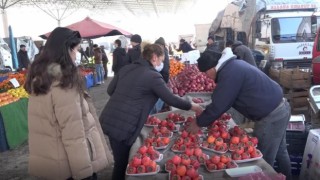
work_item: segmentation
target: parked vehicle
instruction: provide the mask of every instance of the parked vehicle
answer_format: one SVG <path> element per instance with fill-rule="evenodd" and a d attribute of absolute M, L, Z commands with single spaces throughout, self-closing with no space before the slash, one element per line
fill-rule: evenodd
<path fill-rule="evenodd" d="M 311 31 L 311 17 L 315 14 L 315 10 L 320 7 L 320 3 L 319 0 L 280 0 L 276 1 L 268 0 L 237 0 L 227 6 L 223 13 L 212 24 L 210 29 L 212 34 L 222 37 L 226 40 L 240 40 L 251 48 L 264 53 L 264 57 L 273 68 L 279 68 L 283 67 L 288 68 L 293 68 L 297 67 L 304 68 L 311 68 L 312 51 L 314 40 L 314 36 Z M 318 16 L 318 26 L 320 22 L 320 17 Z M 221 22 L 217 23 L 220 17 Z"/>

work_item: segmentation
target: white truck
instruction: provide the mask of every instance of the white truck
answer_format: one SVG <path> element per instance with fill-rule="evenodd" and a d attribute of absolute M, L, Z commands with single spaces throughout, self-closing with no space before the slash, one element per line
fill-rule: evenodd
<path fill-rule="evenodd" d="M 283 67 L 288 68 L 298 67 L 303 68 L 311 68 L 312 50 L 315 35 L 312 30 L 312 26 L 311 17 L 316 15 L 316 9 L 320 7 L 320 0 L 236 0 L 228 5 L 224 11 L 219 13 L 217 18 L 214 21 L 210 29 L 210 34 L 222 37 L 226 40 L 239 40 L 250 47 L 263 53 L 265 58 L 273 68 L 279 68 Z M 320 23 L 319 16 L 318 19 L 318 23 Z"/>

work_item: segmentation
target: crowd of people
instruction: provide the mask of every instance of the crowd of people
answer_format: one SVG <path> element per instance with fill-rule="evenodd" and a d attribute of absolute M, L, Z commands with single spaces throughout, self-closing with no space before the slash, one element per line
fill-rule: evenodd
<path fill-rule="evenodd" d="M 140 133 L 147 118 L 150 114 L 159 112 L 165 103 L 180 109 L 194 111 L 198 117 L 191 123 L 188 132 L 198 132 L 199 128 L 209 125 L 222 114 L 232 107 L 251 120 L 255 121 L 254 135 L 259 139 L 258 147 L 261 151 L 266 162 L 273 166 L 274 161 L 278 160 L 280 170 L 287 178 L 291 180 L 290 161 L 286 147 L 285 133 L 290 116 L 290 107 L 284 98 L 280 86 L 258 69 L 250 56 L 249 49 L 239 42 L 228 41 L 224 49 L 220 51 L 214 40 L 214 36 L 209 36 L 207 48 L 198 59 L 198 68 L 218 84 L 212 95 L 212 103 L 205 108 L 176 96 L 170 91 L 167 85 L 169 78 L 169 51 L 166 47 L 166 43 L 163 37 L 158 38 L 154 43 L 141 46 L 142 38 L 137 33 L 130 38 L 132 47 L 127 52 L 122 46 L 120 39 L 114 40 L 114 45 L 112 70 L 115 74 L 106 91 L 110 97 L 99 118 L 97 115 L 91 99 L 85 87 L 84 87 L 75 62 L 77 53 L 80 49 L 81 38 L 80 33 L 67 28 L 57 27 L 50 35 L 41 53 L 32 63 L 21 63 L 24 68 L 28 68 L 28 73 L 25 88 L 30 95 L 28 108 L 29 148 L 29 173 L 34 176 L 50 179 L 97 179 L 97 172 L 107 167 L 106 152 L 106 143 L 104 135 L 108 136 L 114 157 L 113 180 L 125 180 L 125 172 L 128 161 L 130 149 Z M 93 49 L 93 56 L 98 79 L 98 83 L 102 84 L 107 76 L 107 70 L 106 65 L 108 60 L 103 47 L 95 45 Z M 178 51 L 188 52 L 194 49 L 182 38 Z M 24 47 L 22 45 L 19 60 L 24 62 L 23 55 Z"/>

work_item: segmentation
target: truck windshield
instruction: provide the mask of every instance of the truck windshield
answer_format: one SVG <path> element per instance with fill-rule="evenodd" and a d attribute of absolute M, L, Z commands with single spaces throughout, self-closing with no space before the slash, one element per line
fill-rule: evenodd
<path fill-rule="evenodd" d="M 285 43 L 304 42 L 313 42 L 314 38 L 311 33 L 311 17 L 289 17 L 287 18 L 273 18 L 271 21 L 272 39 L 274 43 Z"/>

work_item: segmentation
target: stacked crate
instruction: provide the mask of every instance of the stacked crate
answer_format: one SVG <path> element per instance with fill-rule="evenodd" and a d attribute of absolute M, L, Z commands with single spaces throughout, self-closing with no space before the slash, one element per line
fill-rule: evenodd
<path fill-rule="evenodd" d="M 292 109 L 292 112 L 295 112 L 302 108 L 307 108 L 308 106 L 308 91 L 311 86 L 311 74 L 312 73 L 303 71 L 298 68 L 294 68 L 296 69 L 281 69 L 280 72 L 279 79 L 279 83 L 283 88 L 285 96 L 289 101 Z"/>

